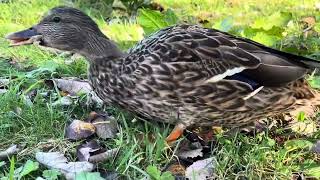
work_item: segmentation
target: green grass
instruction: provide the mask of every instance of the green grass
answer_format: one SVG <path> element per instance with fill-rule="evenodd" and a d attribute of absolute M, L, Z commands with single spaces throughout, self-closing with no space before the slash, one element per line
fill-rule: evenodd
<path fill-rule="evenodd" d="M 83 58 L 68 65 L 64 62 L 72 60 L 70 55 L 56 54 L 45 51 L 33 46 L 24 47 L 8 48 L 8 43 L 3 37 L 8 33 L 27 28 L 36 23 L 46 11 L 55 6 L 66 4 L 57 0 L 48 1 L 40 0 L 10 0 L 5 3 L 0 3 L 0 78 L 11 78 L 8 92 L 0 96 L 0 150 L 5 148 L 14 143 L 25 145 L 25 150 L 18 155 L 15 166 L 19 166 L 29 159 L 34 159 L 34 153 L 39 150 L 58 150 L 66 154 L 68 158 L 75 159 L 75 147 L 81 142 L 69 142 L 64 139 L 64 129 L 71 118 L 84 119 L 93 108 L 78 102 L 68 107 L 60 107 L 52 106 L 52 102 L 56 100 L 60 93 L 51 89 L 44 84 L 44 80 L 53 77 L 60 77 L 73 76 L 86 78 L 86 63 Z M 166 8 L 172 8 L 180 19 L 189 22 L 198 23 L 199 19 L 209 21 L 204 26 L 225 29 L 234 34 L 241 35 L 268 43 L 264 35 L 259 39 L 258 33 L 264 33 L 268 35 L 267 31 L 257 30 L 252 34 L 245 33 L 248 29 L 262 19 L 280 11 L 292 13 L 290 25 L 284 26 L 281 35 L 277 36 L 272 43 L 273 47 L 308 56 L 319 58 L 320 41 L 318 36 L 303 38 L 301 20 L 303 16 L 315 15 L 319 22 L 319 13 L 315 8 L 316 0 L 293 1 L 289 0 L 248 1 L 240 0 L 181 0 L 177 1 L 167 0 L 155 0 Z M 266 133 L 251 137 L 241 134 L 229 138 L 217 137 L 217 143 L 212 148 L 212 155 L 217 158 L 216 174 L 221 179 L 247 178 L 252 179 L 290 179 L 293 173 L 302 171 L 310 174 L 310 167 L 319 167 L 319 157 L 303 148 L 291 149 L 284 143 L 276 141 L 277 137 L 281 136 L 284 142 L 289 142 L 289 137 L 279 134 Z M 120 153 L 116 158 L 100 164 L 99 167 L 118 172 L 133 179 L 142 178 L 148 165 L 154 165 L 161 169 L 172 158 L 171 153 L 164 150 L 165 145 L 164 140 L 170 130 L 168 125 L 160 123 L 156 125 L 146 121 L 131 122 L 135 119 L 126 113 L 112 107 L 104 107 L 98 110 L 111 112 L 116 118 L 121 126 L 119 134 L 115 139 L 105 141 L 99 140 L 109 148 L 121 147 Z M 115 11 L 111 14 L 115 17 L 108 24 L 91 8 L 82 8 L 89 14 L 95 14 L 94 18 L 104 33 L 119 44 L 122 49 L 127 49 L 143 38 L 143 30 L 133 18 L 129 20 L 121 20 Z M 32 106 L 28 105 L 23 95 L 37 89 L 38 94 L 35 98 Z M 307 137 L 296 134 L 297 138 L 312 142 L 318 138 L 320 133 L 316 132 L 311 136 Z M 52 92 L 49 98 L 42 97 L 39 93 L 48 91 Z M 0 175 L 10 171 L 10 166 L 0 169 Z M 23 68 L 10 65 L 12 61 L 18 62 Z M 41 172 L 33 172 L 32 177 L 41 174 Z M 232 28 L 227 28 L 229 23 Z M 314 26 L 319 28 L 319 23 Z M 40 68 L 39 72 L 33 71 Z M 231 22 L 227 19 L 231 17 Z"/>

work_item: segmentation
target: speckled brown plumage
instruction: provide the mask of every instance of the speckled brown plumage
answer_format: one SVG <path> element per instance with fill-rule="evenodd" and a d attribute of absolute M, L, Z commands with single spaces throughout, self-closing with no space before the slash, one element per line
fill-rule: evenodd
<path fill-rule="evenodd" d="M 80 11 L 72 8 L 58 7 L 50 11 L 49 15 L 37 25 L 33 27 L 32 34 L 42 35 L 41 44 L 63 50 L 68 50 L 81 54 L 89 60 L 89 79 L 97 95 L 108 104 L 118 105 L 130 111 L 152 120 L 174 124 L 180 124 L 184 127 L 197 126 L 208 126 L 219 125 L 227 127 L 237 127 L 245 125 L 262 117 L 284 112 L 294 108 L 297 101 L 302 99 L 309 100 L 314 99 L 314 93 L 303 78 L 305 74 L 319 65 L 317 61 L 275 50 L 249 40 L 240 38 L 217 30 L 204 28 L 194 25 L 177 25 L 163 29 L 144 39 L 126 53 L 121 52 L 114 43 L 102 34 L 97 28 L 96 24 L 86 15 Z M 17 38 L 21 32 L 10 35 L 9 39 Z M 54 17 L 60 17 L 60 22 L 53 22 Z"/>

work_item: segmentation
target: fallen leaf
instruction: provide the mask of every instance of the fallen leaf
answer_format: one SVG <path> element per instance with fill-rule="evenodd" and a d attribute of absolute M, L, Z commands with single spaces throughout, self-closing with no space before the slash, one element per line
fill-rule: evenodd
<path fill-rule="evenodd" d="M 16 154 L 22 150 L 17 146 L 19 145 L 13 145 L 11 146 L 7 149 L 5 151 L 1 151 L 0 154 L 0 160 L 5 160 L 9 158 L 11 156 L 15 154 Z"/>
<path fill-rule="evenodd" d="M 93 90 L 92 89 L 90 85 L 87 81 L 76 79 L 70 78 L 72 79 L 53 79 L 51 80 L 55 83 L 57 87 L 63 91 L 67 92 L 71 95 L 77 95 L 81 93 L 89 93 Z"/>
<path fill-rule="evenodd" d="M 66 128 L 66 132 L 65 133 L 67 138 L 73 140 L 78 140 L 87 138 L 92 135 L 96 132 L 96 130 L 93 124 L 86 122 L 78 120 L 73 120 L 71 124 Z"/>
<path fill-rule="evenodd" d="M 78 146 L 77 151 L 77 156 L 80 162 L 81 161 L 88 161 L 91 155 L 96 153 L 97 151 L 99 154 L 99 151 L 103 150 L 103 147 L 99 145 L 97 141 L 93 140 L 90 141 L 85 143 Z"/>
<path fill-rule="evenodd" d="M 92 163 L 88 162 L 68 162 L 67 158 L 61 153 L 57 152 L 47 152 L 49 153 L 42 152 L 38 152 L 37 151 L 36 156 L 37 161 L 50 169 L 56 169 L 65 175 L 67 179 L 76 179 L 76 175 L 81 172 L 90 172 L 94 169 L 94 165 Z"/>
<path fill-rule="evenodd" d="M 178 164 L 172 164 L 167 167 L 169 168 L 166 168 L 166 171 L 168 171 L 172 173 L 172 175 L 177 176 L 185 176 L 185 172 L 186 170 L 185 166 L 182 165 L 177 163 Z"/>
<path fill-rule="evenodd" d="M 95 126 L 98 137 L 103 138 L 101 139 L 113 138 L 115 137 L 118 130 L 118 125 L 116 119 L 111 116 L 109 116 L 106 114 L 98 114 L 94 112 L 91 112 L 90 114 L 91 118 L 90 116 L 87 121 L 89 121 Z"/>
<path fill-rule="evenodd" d="M 72 96 L 75 96 L 81 94 L 87 94 L 93 102 L 100 104 L 104 103 L 103 102 L 96 94 L 92 89 L 90 84 L 85 80 L 80 80 L 76 78 L 69 78 L 67 79 L 58 79 L 46 80 L 47 84 L 55 84 L 60 90 L 68 93 Z"/>
<path fill-rule="evenodd" d="M 113 158 L 115 157 L 119 150 L 118 148 L 113 148 L 115 149 L 111 149 L 106 151 L 99 154 L 94 155 L 90 157 L 88 161 L 94 163 L 102 162 L 108 159 Z"/>
<path fill-rule="evenodd" d="M 192 158 L 201 157 L 203 156 L 202 149 L 201 147 L 201 149 L 197 149 L 186 151 L 182 151 L 177 153 L 177 156 L 181 158 Z"/>
<path fill-rule="evenodd" d="M 211 178 L 215 176 L 214 174 L 215 162 L 214 163 L 215 158 L 213 157 L 205 159 L 194 162 L 191 166 L 189 166 L 186 170 L 186 178 L 188 178 L 191 180 L 199 179 L 203 179 L 203 180 Z"/>
<path fill-rule="evenodd" d="M 184 159 L 191 158 L 202 157 L 203 155 L 203 151 L 202 153 L 203 148 L 201 144 L 198 142 L 191 142 L 188 140 L 182 140 L 180 143 L 179 147 L 175 154 L 180 158 Z"/>

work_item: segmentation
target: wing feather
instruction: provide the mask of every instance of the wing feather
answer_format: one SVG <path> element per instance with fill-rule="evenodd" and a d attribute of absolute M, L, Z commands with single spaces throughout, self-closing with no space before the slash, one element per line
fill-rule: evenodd
<path fill-rule="evenodd" d="M 169 66 L 171 64 L 181 64 L 185 71 L 196 72 L 203 78 L 194 77 L 190 79 L 202 80 L 206 82 L 216 82 L 230 76 L 236 75 L 243 76 L 250 81 L 254 81 L 264 86 L 275 86 L 290 82 L 300 78 L 306 73 L 307 68 L 304 64 L 293 58 L 300 57 L 295 55 L 290 55 L 264 46 L 253 41 L 233 36 L 229 34 L 212 29 L 208 29 L 192 25 L 179 25 L 164 29 L 152 35 L 144 40 L 134 48 L 130 50 L 131 53 L 138 52 L 147 52 L 145 58 L 151 60 L 151 64 L 158 64 L 165 63 Z M 238 80 L 244 78 L 235 78 Z M 158 57 L 156 58 L 148 58 L 150 57 Z M 184 72 L 180 70 L 179 72 Z"/>

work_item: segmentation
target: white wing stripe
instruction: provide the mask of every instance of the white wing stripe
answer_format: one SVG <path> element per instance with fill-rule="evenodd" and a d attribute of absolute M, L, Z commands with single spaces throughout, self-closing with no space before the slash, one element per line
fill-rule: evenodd
<path fill-rule="evenodd" d="M 206 83 L 213 82 L 217 82 L 223 79 L 228 76 L 232 76 L 233 75 L 241 72 L 247 68 L 243 67 L 237 67 L 235 68 L 226 70 L 224 73 L 216 75 L 211 78 L 207 80 L 206 79 Z"/>

